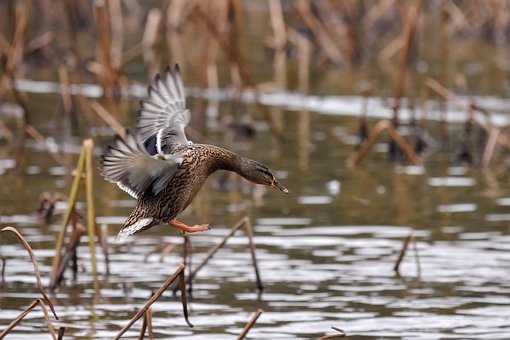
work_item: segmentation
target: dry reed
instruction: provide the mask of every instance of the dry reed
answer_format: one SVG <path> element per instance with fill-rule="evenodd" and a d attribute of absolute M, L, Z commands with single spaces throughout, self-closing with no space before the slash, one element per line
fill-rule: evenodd
<path fill-rule="evenodd" d="M 256 285 L 259 291 L 263 290 L 263 286 L 258 267 L 255 251 L 255 245 L 253 239 L 253 229 L 249 217 L 243 217 L 239 222 L 235 224 L 227 235 L 215 246 L 210 249 L 204 259 L 193 269 L 189 275 L 189 283 L 195 278 L 198 273 L 209 261 L 217 252 L 221 248 L 225 245 L 230 238 L 240 229 L 244 226 L 246 234 L 248 238 L 251 256 L 255 274 L 256 278 Z M 174 287 L 174 293 L 177 289 L 177 287 Z"/>
<path fill-rule="evenodd" d="M 239 336 L 238 336 L 237 340 L 241 340 L 245 338 L 248 333 L 255 324 L 258 319 L 263 312 L 263 310 L 262 309 L 258 309 L 257 311 L 253 313 L 250 319 Z"/>
<path fill-rule="evenodd" d="M 114 339 L 116 340 L 121 338 L 124 333 L 138 320 L 148 311 L 152 304 L 156 302 L 167 289 L 178 279 L 179 285 L 181 292 L 181 300 L 183 308 L 183 312 L 185 320 L 189 327 L 193 327 L 189 320 L 188 315 L 186 292 L 186 285 L 184 277 L 185 266 L 181 263 L 176 270 L 162 285 L 151 297 L 145 304 L 130 320 L 117 334 Z"/>
<path fill-rule="evenodd" d="M 42 284 L 41 276 L 38 264 L 32 249 L 29 243 L 25 239 L 18 231 L 15 227 L 4 227 L 0 232 L 10 232 L 14 234 L 25 249 L 28 253 L 33 266 L 34 273 L 36 280 L 37 287 L 42 296 L 43 300 L 50 308 L 56 320 L 59 320 L 57 315 L 53 304 L 46 293 L 44 288 Z"/>

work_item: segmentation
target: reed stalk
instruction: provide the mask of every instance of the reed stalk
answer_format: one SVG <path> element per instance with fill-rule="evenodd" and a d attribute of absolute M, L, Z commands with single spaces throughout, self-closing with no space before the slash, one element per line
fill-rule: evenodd
<path fill-rule="evenodd" d="M 92 139 L 88 139 L 83 142 L 83 148 L 85 151 L 85 157 L 86 191 L 87 213 L 87 220 L 88 242 L 91 259 L 92 273 L 96 290 L 99 286 L 97 275 L 97 266 L 95 244 L 95 239 L 96 235 L 95 230 L 96 225 L 95 220 L 95 213 L 93 193 L 93 152 L 94 144 Z"/>
<path fill-rule="evenodd" d="M 234 226 L 226 236 L 217 245 L 210 249 L 205 257 L 200 264 L 198 264 L 194 270 L 189 274 L 189 280 L 190 282 L 195 278 L 197 274 L 209 261 L 217 252 L 221 248 L 225 245 L 228 240 L 240 229 L 244 227 L 248 238 L 251 256 L 256 278 L 256 285 L 259 290 L 263 290 L 263 286 L 259 271 L 257 261 L 255 253 L 255 245 L 253 239 L 253 232 L 251 224 L 250 219 L 246 216 L 237 223 Z M 174 287 L 174 293 L 177 289 L 177 287 Z"/>
<path fill-rule="evenodd" d="M 15 328 L 31 311 L 39 305 L 40 301 L 39 299 L 36 299 L 19 315 L 0 333 L 0 339 L 2 339 L 11 332 L 11 330 Z"/>
<path fill-rule="evenodd" d="M 52 267 L 52 273 L 51 278 L 52 282 L 56 282 L 58 269 L 60 265 L 62 249 L 63 244 L 68 225 L 73 213 L 79 192 L 80 184 L 84 172 L 85 162 L 85 149 L 82 147 L 75 171 L 74 178 L 71 188 L 68 200 L 67 210 L 64 216 L 63 223 L 59 234 L 57 239 L 55 256 L 53 260 Z"/>
<path fill-rule="evenodd" d="M 39 269 L 38 263 L 36 259 L 32 249 L 29 243 L 25 239 L 18 231 L 15 227 L 4 227 L 0 232 L 10 232 L 14 234 L 25 249 L 28 253 L 33 266 L 37 287 L 44 301 L 50 308 L 54 316 L 57 321 L 59 319 L 57 315 L 53 304 L 46 293 L 42 284 L 41 275 Z"/>
<path fill-rule="evenodd" d="M 251 329 L 255 324 L 258 319 L 263 312 L 263 310 L 262 309 L 258 309 L 257 311 L 253 313 L 249 321 L 246 325 L 241 333 L 238 337 L 237 340 L 243 340 Z"/>
<path fill-rule="evenodd" d="M 183 307 L 183 312 L 185 320 L 189 327 L 194 327 L 189 321 L 188 316 L 186 292 L 184 276 L 185 266 L 181 263 L 176 270 L 150 298 L 145 304 L 129 321 L 117 334 L 114 338 L 116 340 L 120 339 L 125 332 L 130 329 L 131 326 L 144 315 L 149 309 L 174 282 L 179 278 L 179 285 L 181 289 L 181 300 Z"/>

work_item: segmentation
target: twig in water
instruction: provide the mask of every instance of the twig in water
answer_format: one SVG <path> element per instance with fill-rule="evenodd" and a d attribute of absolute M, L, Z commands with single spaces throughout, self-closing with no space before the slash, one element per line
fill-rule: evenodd
<path fill-rule="evenodd" d="M 53 304 L 47 295 L 42 284 L 41 277 L 37 261 L 30 245 L 18 231 L 13 227 L 6 227 L 1 230 L 1 232 L 10 232 L 14 233 L 20 242 L 27 251 L 32 262 L 36 279 L 37 286 L 43 298 L 44 302 L 48 304 L 56 320 L 58 320 L 58 317 L 55 311 Z"/>
<path fill-rule="evenodd" d="M 249 321 L 246 325 L 241 333 L 238 337 L 237 340 L 241 340 L 245 338 L 248 333 L 255 324 L 258 318 L 259 318 L 263 311 L 262 309 L 258 309 L 257 311 L 252 314 L 252 316 Z"/>
<path fill-rule="evenodd" d="M 123 327 L 115 337 L 114 340 L 120 339 L 123 334 L 138 320 L 148 311 L 152 304 L 156 302 L 163 293 L 167 290 L 170 285 L 174 283 L 176 279 L 179 279 L 179 285 L 181 288 L 181 300 L 183 307 L 183 312 L 186 323 L 191 327 L 193 327 L 188 318 L 187 302 L 184 275 L 185 266 L 182 263 L 177 269 L 163 284 L 146 303 L 130 320 L 127 325 Z"/>
<path fill-rule="evenodd" d="M 399 271 L 400 265 L 407 251 L 409 244 L 413 239 L 414 238 L 412 233 L 411 233 L 405 239 L 398 257 L 393 269 L 396 274 L 400 274 Z"/>

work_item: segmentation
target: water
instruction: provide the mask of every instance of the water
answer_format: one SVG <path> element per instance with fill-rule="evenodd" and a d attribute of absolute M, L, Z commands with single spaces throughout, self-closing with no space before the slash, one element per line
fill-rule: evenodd
<path fill-rule="evenodd" d="M 193 295 L 190 302 L 192 329 L 185 324 L 178 296 L 167 293 L 153 306 L 153 326 L 157 338 L 202 339 L 230 339 L 239 334 L 252 313 L 258 308 L 265 310 L 250 333 L 252 339 L 309 339 L 329 333 L 333 325 L 358 338 L 412 338 L 505 339 L 510 337 L 509 233 L 508 229 L 510 188 L 508 174 L 496 165 L 489 174 L 466 166 L 452 166 L 441 150 L 427 160 L 423 168 L 387 162 L 382 143 L 357 170 L 347 167 L 346 160 L 352 153 L 357 121 L 348 117 L 311 114 L 309 155 L 304 148 L 299 112 L 283 111 L 287 126 L 284 144 L 274 143 L 264 123 L 257 124 L 257 137 L 251 140 L 222 127 L 221 121 L 207 131 L 206 138 L 261 161 L 273 168 L 292 193 L 288 196 L 217 173 L 209 180 L 191 208 L 181 218 L 188 223 L 211 223 L 212 231 L 192 237 L 192 266 L 197 265 L 211 247 L 218 243 L 236 221 L 248 214 L 254 225 L 258 259 L 265 290 L 258 294 L 246 237 L 239 231 L 200 272 L 193 283 Z M 61 322 L 55 323 L 67 327 L 66 336 L 71 339 L 111 338 L 175 269 L 182 260 L 182 238 L 168 227 L 160 226 L 137 236 L 129 247 L 111 244 L 110 276 L 100 276 L 101 290 L 95 293 L 90 274 L 89 256 L 86 242 L 79 247 L 80 271 L 77 282 L 73 282 L 68 273 L 66 282 L 53 297 Z M 40 194 L 46 191 L 68 194 L 69 172 L 53 161 L 44 147 L 28 141 L 23 168 L 13 170 L 15 156 L 4 145 L 1 149 L 0 224 L 16 226 L 32 245 L 47 285 L 63 203 L 57 206 L 57 217 L 47 226 L 35 216 Z M 1 254 L 7 258 L 6 282 L 0 291 L 0 328 L 4 327 L 35 298 L 39 297 L 26 253 L 11 236 L 1 235 Z M 133 204 L 129 196 L 95 175 L 95 194 L 99 224 L 108 227 L 111 241 Z M 57 136 L 55 142 L 70 164 L 76 161 L 80 138 L 85 132 L 59 134 L 53 124 L 57 115 L 49 110 L 47 117 L 35 123 L 45 135 Z M 8 338 L 48 339 L 42 313 L 37 310 L 29 315 Z M 392 269 L 404 240 L 412 231 L 417 241 L 419 268 L 411 248 L 402 264 L 399 277 Z M 43 107 L 54 105 L 56 97 L 51 95 L 33 95 Z M 146 256 L 163 244 L 177 244 L 172 253 L 163 256 L 159 252 Z M 126 334 L 126 338 L 138 336 L 139 322 Z M 105 272 L 102 256 L 98 249 L 99 273 Z M 101 147 L 112 136 L 96 136 Z M 458 134 L 462 126 L 452 125 L 452 136 Z M 230 113 L 228 103 L 220 105 L 220 111 Z M 245 110 L 256 115 L 256 109 L 247 103 Z M 455 153 L 455 145 L 452 141 L 449 152 Z"/>

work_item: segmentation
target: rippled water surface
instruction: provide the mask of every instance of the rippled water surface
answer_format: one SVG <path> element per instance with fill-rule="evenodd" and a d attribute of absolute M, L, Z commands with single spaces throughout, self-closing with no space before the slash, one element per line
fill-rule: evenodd
<path fill-rule="evenodd" d="M 213 230 L 192 237 L 192 267 L 200 262 L 210 248 L 219 242 L 239 219 L 248 214 L 253 223 L 260 271 L 265 290 L 258 294 L 247 239 L 241 231 L 197 274 L 190 303 L 192 328 L 186 326 L 178 297 L 168 292 L 153 306 L 154 334 L 159 338 L 200 339 L 231 339 L 240 333 L 252 313 L 259 307 L 265 311 L 249 334 L 252 339 L 309 339 L 328 333 L 334 325 L 349 335 L 370 338 L 409 338 L 510 339 L 510 234 L 508 230 L 510 198 L 509 176 L 504 168 L 494 166 L 490 172 L 460 165 L 454 167 L 445 154 L 455 154 L 455 142 L 446 153 L 437 146 L 423 168 L 387 162 L 382 142 L 358 170 L 348 167 L 345 162 L 353 153 L 357 122 L 351 118 L 295 111 L 283 111 L 286 124 L 285 142 L 273 141 L 264 123 L 256 124 L 256 138 L 249 138 L 223 127 L 221 121 L 210 125 L 203 139 L 228 146 L 243 154 L 262 161 L 274 169 L 291 192 L 289 196 L 249 184 L 243 180 L 220 173 L 212 176 L 190 209 L 181 218 L 190 223 L 211 223 Z M 79 276 L 75 283 L 67 273 L 65 284 L 53 296 L 58 313 L 70 339 L 105 338 L 113 336 L 174 270 L 182 260 L 182 237 L 169 227 L 161 226 L 139 235 L 127 245 L 113 244 L 114 236 L 134 202 L 124 193 L 95 175 L 95 193 L 98 222 L 110 235 L 110 276 L 105 276 L 102 253 L 98 250 L 101 289 L 95 292 L 92 282 L 87 244 L 83 242 L 79 249 Z M 47 285 L 64 203 L 58 205 L 55 218 L 47 225 L 35 215 L 42 192 L 59 192 L 66 195 L 69 188 L 69 171 L 55 163 L 42 146 L 28 140 L 22 168 L 15 169 L 15 155 L 5 146 L 0 147 L 0 224 L 15 226 L 33 246 Z M 1 253 L 6 259 L 5 282 L 0 291 L 0 327 L 4 327 L 35 298 L 39 297 L 28 256 L 12 236 L 1 235 Z M 60 146 L 67 163 L 75 163 L 81 137 L 79 133 L 60 134 L 52 111 L 36 125 L 44 134 L 55 137 L 54 144 Z M 22 322 L 10 339 L 48 339 L 42 313 L 36 310 Z M 415 235 L 417 255 L 412 244 L 402 264 L 400 275 L 395 275 L 393 267 L 404 240 L 411 233 Z M 111 138 L 111 132 L 95 129 L 97 150 Z M 159 249 L 166 244 L 176 244 L 174 251 L 162 255 Z M 125 337 L 137 338 L 140 326 L 138 322 Z M 226 102 L 219 108 L 228 112 L 233 108 Z M 250 112 L 256 109 L 248 104 L 240 111 Z M 56 98 L 38 98 L 43 104 Z M 452 126 L 452 136 L 462 128 Z M 310 125 L 301 123 L 310 118 Z"/>

